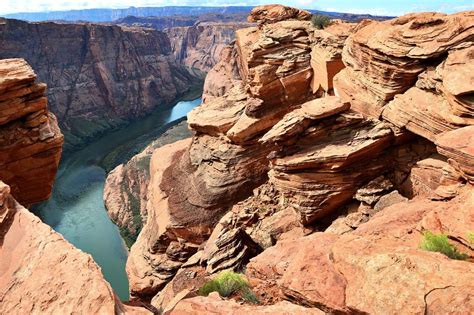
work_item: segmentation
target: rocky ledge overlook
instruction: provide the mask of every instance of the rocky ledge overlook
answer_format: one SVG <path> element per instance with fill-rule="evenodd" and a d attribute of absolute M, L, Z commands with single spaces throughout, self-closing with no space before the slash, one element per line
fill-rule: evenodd
<path fill-rule="evenodd" d="M 225 50 L 225 60 L 214 67 L 207 77 L 203 104 L 188 114 L 188 123 L 194 137 L 155 149 L 151 157 L 150 176 L 146 198 L 146 223 L 131 250 L 127 265 L 132 298 L 148 303 L 168 313 L 288 313 L 398 313 L 425 314 L 468 313 L 474 309 L 474 245 L 468 236 L 474 232 L 474 108 L 472 102 L 474 95 L 474 11 L 449 15 L 438 13 L 411 14 L 382 22 L 365 20 L 356 25 L 335 20 L 323 30 L 316 29 L 309 20 L 309 12 L 277 5 L 254 8 L 249 19 L 258 26 L 236 30 L 236 43 Z M 227 269 L 244 271 L 262 305 L 240 304 L 214 296 L 196 298 L 197 290 L 216 273 Z M 419 249 L 425 231 L 445 234 L 465 259 L 456 261 L 442 254 Z"/>

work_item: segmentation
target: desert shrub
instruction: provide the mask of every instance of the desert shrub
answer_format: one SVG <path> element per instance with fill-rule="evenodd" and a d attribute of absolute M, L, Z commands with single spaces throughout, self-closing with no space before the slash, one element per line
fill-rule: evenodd
<path fill-rule="evenodd" d="M 420 246 L 423 250 L 442 253 L 452 259 L 462 260 L 467 259 L 468 255 L 464 253 L 460 253 L 454 245 L 450 243 L 447 235 L 443 234 L 435 234 L 430 231 L 425 231 L 423 234 L 423 238 L 422 242 Z"/>
<path fill-rule="evenodd" d="M 468 235 L 468 240 L 470 243 L 470 244 L 474 246 L 474 232 L 469 232 Z"/>
<path fill-rule="evenodd" d="M 259 300 L 253 291 L 249 288 L 245 289 L 241 292 L 241 299 L 245 301 L 252 304 L 260 304 L 260 302 Z"/>
<path fill-rule="evenodd" d="M 316 15 L 316 14 L 312 16 L 312 23 L 315 28 L 319 29 L 323 29 L 329 25 L 331 21 L 329 17 L 324 15 Z"/>
<path fill-rule="evenodd" d="M 241 274 L 230 271 L 223 271 L 214 278 L 205 284 L 199 289 L 198 294 L 203 296 L 207 296 L 212 292 L 218 292 L 221 297 L 228 297 L 234 294 L 240 294 L 243 300 L 247 301 L 251 303 L 260 303 L 255 295 L 251 290 L 248 282 L 245 277 Z"/>

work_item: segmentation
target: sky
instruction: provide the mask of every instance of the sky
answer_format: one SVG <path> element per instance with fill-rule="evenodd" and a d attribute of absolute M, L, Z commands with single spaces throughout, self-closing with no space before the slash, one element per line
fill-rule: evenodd
<path fill-rule="evenodd" d="M 432 11 L 436 11 L 450 13 L 468 10 L 474 10 L 474 0 L 400 0 L 286 0 L 279 2 L 288 5 L 303 8 L 352 13 L 366 13 L 378 15 L 401 15 L 409 12 Z M 197 0 L 87 0 L 63 1 L 65 0 L 0 0 L 0 14 L 4 14 L 20 12 L 36 12 L 96 8 L 126 8 L 132 6 L 138 7 L 143 6 L 202 5 L 214 6 L 233 5 L 254 5 L 275 3 L 279 0 L 238 0 L 234 1 L 230 0 L 209 0 L 207 1 Z"/>

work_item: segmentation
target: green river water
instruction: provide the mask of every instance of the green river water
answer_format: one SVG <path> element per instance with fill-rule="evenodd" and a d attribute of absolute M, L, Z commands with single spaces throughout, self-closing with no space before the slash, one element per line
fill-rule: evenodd
<path fill-rule="evenodd" d="M 94 259 L 100 266 L 105 277 L 122 300 L 128 300 L 129 290 L 128 280 L 125 271 L 125 266 L 128 252 L 117 228 L 108 217 L 103 200 L 103 190 L 107 171 L 100 165 L 106 156 L 116 153 L 114 161 L 118 163 L 123 162 L 133 154 L 143 149 L 147 143 L 151 141 L 165 131 L 167 125 L 184 117 L 192 109 L 201 103 L 201 98 L 196 100 L 179 102 L 171 109 L 153 113 L 142 119 L 131 123 L 124 127 L 106 134 L 75 153 L 71 154 L 62 160 L 57 175 L 52 196 L 48 201 L 36 206 L 33 210 L 44 222 L 60 233 L 70 242 L 78 248 L 92 255 Z"/>

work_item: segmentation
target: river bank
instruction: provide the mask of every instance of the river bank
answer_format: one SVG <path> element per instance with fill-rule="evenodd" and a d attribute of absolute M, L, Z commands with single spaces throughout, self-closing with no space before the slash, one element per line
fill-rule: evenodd
<path fill-rule="evenodd" d="M 121 128 L 105 134 L 74 153 L 69 154 L 61 161 L 52 195 L 48 201 L 36 206 L 33 210 L 44 222 L 63 235 L 67 240 L 80 249 L 90 254 L 101 267 L 104 275 L 122 300 L 128 300 L 128 280 L 125 271 L 125 265 L 128 252 L 117 227 L 112 222 L 108 216 L 103 201 L 103 192 L 105 179 L 107 174 L 104 161 L 108 161 L 107 168 L 112 167 L 121 160 L 136 151 L 143 149 L 147 140 L 155 138 L 165 131 L 167 125 L 185 117 L 189 111 L 200 104 L 200 98 L 192 101 L 180 101 L 170 109 L 157 111 L 150 114 L 142 119 L 132 122 Z M 110 154 L 119 158 L 105 158 Z"/>

